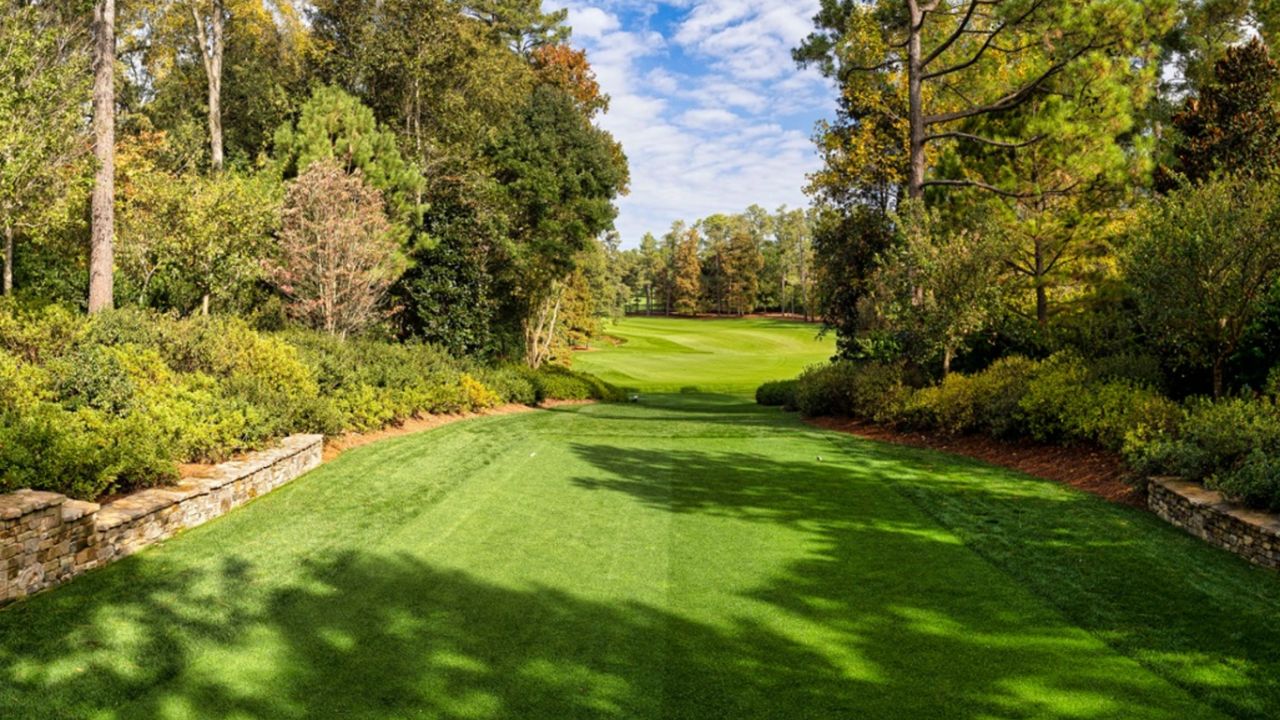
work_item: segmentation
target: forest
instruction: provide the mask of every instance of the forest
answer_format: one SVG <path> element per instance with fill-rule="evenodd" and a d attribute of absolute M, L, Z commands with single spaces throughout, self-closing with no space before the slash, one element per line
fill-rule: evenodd
<path fill-rule="evenodd" d="M 817 305 L 826 325 L 837 334 L 840 361 L 763 394 L 815 414 L 844 414 L 915 429 L 1096 445 L 1124 453 L 1138 477 L 1166 474 L 1196 479 L 1252 505 L 1280 509 L 1280 209 L 1276 175 L 1280 158 L 1280 69 L 1270 51 L 1280 27 L 1280 8 L 1261 0 L 901 1 L 849 2 L 823 0 L 812 34 L 794 51 L 795 61 L 828 77 L 840 88 L 839 111 L 816 131 L 824 166 L 810 178 Z"/>
<path fill-rule="evenodd" d="M 369 332 L 429 342 L 462 354 L 521 357 L 558 343 L 559 323 L 537 323 L 588 290 L 573 278 L 604 251 L 597 238 L 612 225 L 613 199 L 628 188 L 627 162 L 618 143 L 594 123 L 608 105 L 584 53 L 568 47 L 564 12 L 544 13 L 536 0 L 290 3 L 229 0 L 120 2 L 7 2 L 0 18 L 0 70 L 11 81 L 0 96 L 0 223 L 4 236 L 4 292 L 20 301 L 68 304 L 85 308 L 138 307 L 184 315 L 241 315 L 264 327 L 292 322 L 345 335 Z M 317 231 L 341 219 L 341 231 L 316 244 Z"/>
<path fill-rule="evenodd" d="M 618 391 L 565 368 L 573 338 L 597 322 L 609 230 L 630 177 L 620 143 L 596 124 L 609 105 L 584 52 L 569 46 L 565 11 L 544 12 L 538 0 L 426 0 L 286 2 L 239 0 L 64 1 L 4 3 L 0 8 L 0 225 L 4 299 L 0 299 L 0 489 L 46 488 L 86 498 L 174 481 L 181 463 L 219 461 L 290 433 L 371 431 L 418 415 L 480 410 L 505 403 L 610 396 Z"/>

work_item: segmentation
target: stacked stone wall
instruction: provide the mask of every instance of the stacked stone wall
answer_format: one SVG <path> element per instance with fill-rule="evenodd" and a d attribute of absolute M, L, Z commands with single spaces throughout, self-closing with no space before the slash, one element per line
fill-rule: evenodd
<path fill-rule="evenodd" d="M 323 436 L 299 435 L 287 438 L 275 448 L 250 454 L 243 459 L 218 465 L 210 471 L 168 487 L 148 489 L 103 505 L 71 500 L 57 493 L 26 490 L 0 495 L 0 606 L 65 581 L 79 574 L 131 554 L 144 547 L 211 520 L 306 473 L 322 462 Z"/>
<path fill-rule="evenodd" d="M 1207 489 L 1199 484 L 1170 478 L 1154 478 L 1149 483 L 1148 506 L 1156 514 L 1165 520 L 1210 543 L 1235 553 L 1256 564 L 1280 570 L 1280 516 L 1252 510 L 1227 500 L 1221 493 Z"/>

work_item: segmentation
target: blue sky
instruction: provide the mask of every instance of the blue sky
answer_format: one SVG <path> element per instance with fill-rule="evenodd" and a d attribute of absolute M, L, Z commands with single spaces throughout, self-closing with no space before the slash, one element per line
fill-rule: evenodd
<path fill-rule="evenodd" d="M 772 210 L 783 203 L 794 207 L 808 204 L 802 190 L 807 177 L 819 164 L 811 139 L 815 121 L 834 114 L 835 90 L 815 72 L 798 70 L 789 52 L 809 31 L 819 0 L 544 0 L 547 10 L 567 6 L 574 44 L 587 50 L 602 87 L 613 98 L 610 110 L 600 123 L 622 142 L 632 169 L 631 195 L 621 199 L 617 225 L 626 246 L 635 246 L 645 231 L 661 234 L 678 218 L 690 221 L 718 212 L 736 212 L 755 202 Z"/>

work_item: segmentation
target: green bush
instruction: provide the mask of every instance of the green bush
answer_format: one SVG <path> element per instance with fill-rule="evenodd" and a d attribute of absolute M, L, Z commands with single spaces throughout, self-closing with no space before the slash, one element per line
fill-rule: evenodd
<path fill-rule="evenodd" d="M 1021 410 L 1021 404 L 1039 367 L 1038 362 L 1019 356 L 1011 356 L 997 361 L 973 377 L 974 414 L 978 430 L 998 438 L 1009 439 L 1019 437 L 1025 433 L 1025 425 Z"/>
<path fill-rule="evenodd" d="M 796 407 L 796 389 L 798 384 L 797 380 L 767 382 L 756 390 L 756 400 L 758 404 L 765 406 L 786 408 L 791 409 Z"/>
<path fill-rule="evenodd" d="M 973 376 L 951 373 L 938 385 L 918 390 L 911 394 L 898 413 L 898 419 L 901 424 L 917 429 L 933 430 L 952 435 L 970 433 L 977 429 L 976 393 L 977 385 Z"/>
<path fill-rule="evenodd" d="M 76 498 L 93 499 L 116 490 L 145 487 L 175 480 L 178 476 L 172 448 L 139 416 L 112 417 L 91 408 L 71 411 L 51 403 L 43 403 L 25 412 L 0 414 L 0 491 L 6 492 L 23 488 L 53 490 Z"/>
<path fill-rule="evenodd" d="M 537 391 L 532 380 L 523 373 L 519 367 L 505 365 L 500 367 L 488 368 L 479 368 L 475 370 L 478 379 L 506 402 L 528 405 L 534 405 L 538 402 Z"/>
<path fill-rule="evenodd" d="M 577 372 L 559 365 L 545 365 L 537 370 L 523 369 L 524 375 L 533 385 L 537 402 L 548 400 L 598 400 L 612 402 L 620 402 L 626 400 L 624 391 L 589 374 Z"/>
<path fill-rule="evenodd" d="M 903 383 L 901 370 L 896 366 L 878 363 L 856 363 L 848 361 L 838 361 L 833 363 L 809 368 L 797 379 L 795 390 L 795 403 L 798 410 L 806 416 L 838 416 L 879 421 L 893 421 L 901 415 L 901 410 L 910 393 Z"/>
<path fill-rule="evenodd" d="M 0 298 L 0 491 L 32 486 L 86 498 L 175 480 L 178 462 L 217 462 L 243 451 L 259 448 L 285 434 L 308 431 L 329 434 L 380 429 L 420 415 L 482 410 L 508 402 L 535 403 L 543 399 L 622 399 L 621 391 L 593 377 L 555 366 L 536 371 L 520 366 L 483 367 L 455 359 L 433 345 L 343 339 L 311 331 L 260 332 L 239 318 L 182 318 L 139 310 L 115 310 L 91 317 L 60 307 L 26 309 Z"/>
<path fill-rule="evenodd" d="M 1273 400 L 1237 398 L 1216 401 L 1200 398 L 1190 402 L 1179 425 L 1171 431 L 1157 435 L 1146 441 L 1133 443 L 1126 453 L 1136 470 L 1147 475 L 1174 475 L 1193 480 L 1199 480 L 1220 488 L 1229 495 L 1247 498 L 1254 504 L 1264 504 L 1255 496 L 1265 469 L 1257 455 L 1276 457 L 1280 450 L 1280 411 Z"/>

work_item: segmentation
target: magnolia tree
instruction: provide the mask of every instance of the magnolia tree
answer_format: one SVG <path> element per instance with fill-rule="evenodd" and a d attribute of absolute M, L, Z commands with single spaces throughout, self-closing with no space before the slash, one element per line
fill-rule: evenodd
<path fill-rule="evenodd" d="M 287 189 L 282 220 L 280 260 L 273 272 L 279 287 L 290 300 L 289 313 L 305 324 L 341 337 L 362 331 L 379 319 L 387 290 L 404 269 L 404 261 L 385 213 L 382 194 L 365 182 L 360 172 L 348 173 L 333 160 L 326 159 L 314 163 Z"/>

